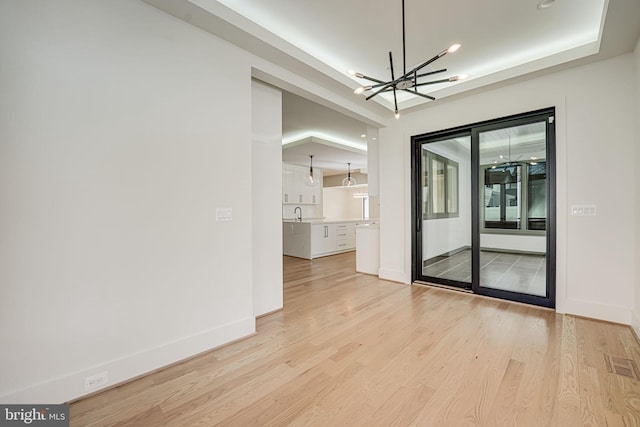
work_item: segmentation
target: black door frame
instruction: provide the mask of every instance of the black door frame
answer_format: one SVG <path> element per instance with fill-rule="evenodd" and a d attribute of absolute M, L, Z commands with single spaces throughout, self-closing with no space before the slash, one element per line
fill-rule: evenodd
<path fill-rule="evenodd" d="M 471 130 L 467 127 L 462 127 L 425 134 L 412 137 L 412 195 L 411 199 L 412 207 L 412 252 L 413 256 L 412 265 L 412 281 L 423 280 L 425 276 L 422 276 L 422 218 L 421 193 L 422 189 L 421 176 L 421 146 L 427 139 L 430 143 L 462 137 L 472 137 Z M 471 290 L 471 283 L 463 282 L 449 279 L 429 277 L 428 281 L 438 284 L 469 290 Z"/>
<path fill-rule="evenodd" d="M 543 109 L 439 131 L 411 136 L 411 169 L 412 183 L 411 187 L 412 237 L 412 281 L 423 281 L 470 290 L 474 293 L 546 307 L 554 308 L 556 296 L 555 276 L 556 266 L 556 174 L 555 138 L 555 107 Z M 544 297 L 497 289 L 480 287 L 480 238 L 479 143 L 479 134 L 486 131 L 522 125 L 542 121 L 546 123 L 547 142 L 546 146 L 547 174 L 547 184 L 546 276 L 547 296 Z M 462 136 L 471 136 L 471 208 L 472 284 L 439 278 L 422 276 L 422 216 L 421 145 Z"/>

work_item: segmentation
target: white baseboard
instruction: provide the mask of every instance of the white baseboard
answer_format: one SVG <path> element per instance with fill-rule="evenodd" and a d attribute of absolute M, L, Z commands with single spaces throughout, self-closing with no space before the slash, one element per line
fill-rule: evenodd
<path fill-rule="evenodd" d="M 631 326 L 635 333 L 639 341 L 640 341 L 640 314 L 637 310 L 633 310 L 632 313 L 632 319 Z"/>
<path fill-rule="evenodd" d="M 381 279 L 408 284 L 410 283 L 410 279 L 404 271 L 399 271 L 384 269 L 379 269 L 379 278 Z"/>
<path fill-rule="evenodd" d="M 631 308 L 627 307 L 610 305 L 595 303 L 588 301 L 573 299 L 566 299 L 564 306 L 564 312 L 570 314 L 623 324 L 631 325 L 632 317 L 632 312 Z"/>
<path fill-rule="evenodd" d="M 212 349 L 255 333 L 255 320 L 253 317 L 244 319 L 152 348 L 148 349 L 114 360 L 96 365 L 91 368 L 71 373 L 67 375 L 37 384 L 0 396 L 0 402 L 7 404 L 49 404 L 55 404 L 71 401 L 86 395 L 94 393 L 100 389 L 85 391 L 83 378 L 107 371 L 109 381 L 101 388 L 110 388 L 117 384 L 130 380 Z"/>

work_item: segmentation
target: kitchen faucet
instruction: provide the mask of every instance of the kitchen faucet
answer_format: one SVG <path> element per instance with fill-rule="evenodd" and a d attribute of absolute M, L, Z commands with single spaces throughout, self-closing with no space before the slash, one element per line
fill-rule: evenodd
<path fill-rule="evenodd" d="M 299 206 L 294 209 L 294 214 L 298 211 L 297 221 L 303 222 L 302 221 L 302 212 L 300 207 Z"/>

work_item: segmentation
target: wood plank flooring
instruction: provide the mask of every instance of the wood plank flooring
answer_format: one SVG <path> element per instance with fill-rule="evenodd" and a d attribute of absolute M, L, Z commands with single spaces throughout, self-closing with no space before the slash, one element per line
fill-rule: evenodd
<path fill-rule="evenodd" d="M 70 405 L 72 426 L 462 426 L 640 426 L 640 382 L 636 376 L 640 361 L 640 348 L 629 327 L 569 316 L 556 315 L 553 311 L 429 287 L 403 285 L 356 273 L 354 252 L 310 261 L 284 257 L 284 310 L 257 320 L 257 335 Z"/>

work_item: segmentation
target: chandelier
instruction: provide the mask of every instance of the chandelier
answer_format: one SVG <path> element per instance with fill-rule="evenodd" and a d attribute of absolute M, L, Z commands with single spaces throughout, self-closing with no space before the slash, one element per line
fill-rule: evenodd
<path fill-rule="evenodd" d="M 359 87 L 353 92 L 356 94 L 361 94 L 368 91 L 375 91 L 369 95 L 364 99 L 368 100 L 382 93 L 392 91 L 393 95 L 395 112 L 395 119 L 399 118 L 399 114 L 396 91 L 404 91 L 431 100 L 435 100 L 435 97 L 420 92 L 418 88 L 433 84 L 453 82 L 467 78 L 465 74 L 437 80 L 427 81 L 421 81 L 422 78 L 436 74 L 446 72 L 446 68 L 433 71 L 423 72 L 419 72 L 424 68 L 448 53 L 456 52 L 461 46 L 460 44 L 453 44 L 453 45 L 408 71 L 406 69 L 405 17 L 405 2 L 402 0 L 402 34 L 403 56 L 403 73 L 400 77 L 395 78 L 394 73 L 393 60 L 391 50 L 389 53 L 389 57 L 391 80 L 385 81 L 368 76 L 361 73 L 350 70 L 347 74 L 366 80 L 374 84 Z"/>

